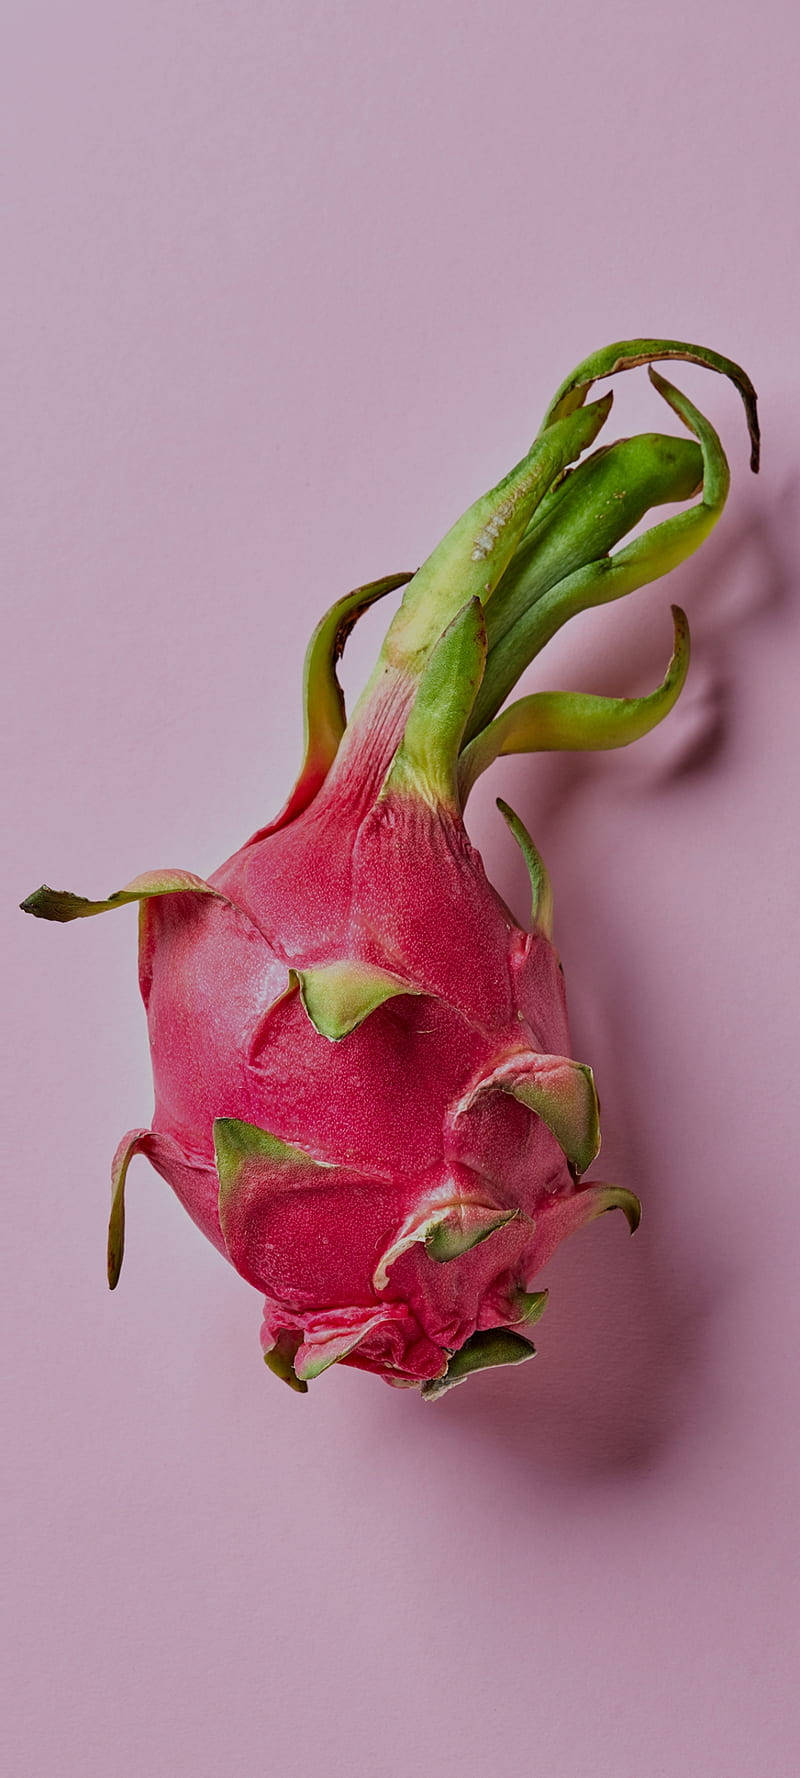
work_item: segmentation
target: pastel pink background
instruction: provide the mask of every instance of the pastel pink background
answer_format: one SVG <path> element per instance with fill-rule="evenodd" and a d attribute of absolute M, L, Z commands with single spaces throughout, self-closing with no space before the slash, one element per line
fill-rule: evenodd
<path fill-rule="evenodd" d="M 8 565 L 9 862 L 4 872 L 7 1312 L 3 1348 L 11 1373 L 11 1753 L 13 1778 L 407 1778 L 490 1778 L 505 1771 L 576 1778 L 782 1778 L 796 1775 L 798 750 L 797 457 L 796 24 L 784 5 L 433 3 L 276 4 L 276 0 L 28 0 L 8 9 L 12 167 Z M 101 895 L 150 865 L 210 870 L 280 803 L 298 759 L 301 650 L 321 608 L 360 580 L 417 564 L 461 508 L 521 455 L 558 380 L 589 350 L 626 334 L 661 332 L 706 341 L 746 364 L 762 394 L 764 474 L 749 478 L 741 408 L 722 380 L 680 369 L 728 441 L 735 483 L 726 519 L 702 557 L 664 584 L 570 626 L 528 680 L 626 693 L 656 684 L 669 652 L 669 598 L 689 608 L 696 653 L 681 712 L 628 755 L 505 763 L 476 800 L 472 828 L 500 888 L 523 908 L 522 870 L 492 801 L 501 788 L 529 822 L 551 867 L 578 1054 L 595 1063 L 604 1112 L 603 1174 L 641 1192 L 646 1218 L 636 1243 L 609 1217 L 558 1255 L 534 1366 L 477 1378 L 433 1409 L 351 1370 L 330 1373 L 303 1401 L 268 1377 L 258 1353 L 259 1299 L 205 1246 L 158 1177 L 138 1161 L 130 1179 L 127 1269 L 114 1299 L 103 1282 L 108 1164 L 119 1134 L 150 1115 L 149 1065 L 136 986 L 134 913 L 62 929 L 23 919 L 14 904 L 42 880 Z M 641 373 L 618 382 L 616 427 L 671 425 Z M 352 642 L 348 686 L 367 670 L 379 618 Z"/>

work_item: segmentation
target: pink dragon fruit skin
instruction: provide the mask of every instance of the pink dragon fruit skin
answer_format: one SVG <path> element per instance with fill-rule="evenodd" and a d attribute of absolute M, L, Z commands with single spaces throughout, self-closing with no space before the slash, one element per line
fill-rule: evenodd
<path fill-rule="evenodd" d="M 123 1258 L 125 1177 L 132 1156 L 145 1153 L 206 1236 L 266 1298 L 262 1341 L 268 1366 L 299 1391 L 333 1362 L 345 1362 L 433 1398 L 477 1368 L 532 1356 L 531 1332 L 548 1294 L 530 1287 L 561 1239 L 602 1212 L 619 1206 L 635 1229 L 639 1201 L 623 1187 L 582 1179 L 599 1150 L 599 1114 L 591 1069 L 571 1057 L 562 968 L 552 942 L 552 898 L 545 868 L 517 816 L 498 804 L 524 852 L 531 876 L 531 928 L 523 930 L 491 885 L 463 824 L 463 808 L 472 782 L 502 752 L 623 745 L 654 726 L 676 702 L 688 667 L 688 626 L 675 607 L 675 651 L 664 683 L 647 697 L 623 700 L 541 692 L 501 709 L 513 680 L 566 617 L 657 577 L 696 548 L 723 510 L 728 473 L 716 433 L 690 403 L 651 371 L 654 384 L 695 436 L 689 440 L 646 435 L 595 453 L 571 470 L 607 417 L 611 399 L 584 405 L 593 378 L 657 358 L 683 356 L 730 375 L 744 396 L 757 465 L 755 394 L 740 368 L 699 347 L 637 340 L 588 359 L 560 389 L 530 454 L 462 518 L 415 576 L 392 576 L 339 601 L 314 632 L 306 663 L 306 756 L 285 810 L 204 882 L 183 870 L 151 873 L 102 903 L 43 888 L 22 904 L 26 911 L 63 922 L 135 900 L 140 904 L 139 980 L 147 1014 L 155 1087 L 153 1124 L 124 1136 L 113 1163 L 108 1280 L 115 1286 Z M 409 582 L 373 675 L 348 725 L 334 668 L 349 628 L 368 603 Z M 703 499 L 610 554 L 650 505 L 685 499 L 700 487 Z"/>

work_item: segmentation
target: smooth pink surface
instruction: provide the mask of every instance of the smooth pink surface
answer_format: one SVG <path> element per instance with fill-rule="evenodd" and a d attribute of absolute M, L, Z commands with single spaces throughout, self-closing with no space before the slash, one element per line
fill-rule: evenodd
<path fill-rule="evenodd" d="M 8 469 L 13 505 L 6 566 L 11 786 L 4 876 L 7 1320 L 12 1409 L 10 1771 L 28 1778 L 407 1777 L 476 1778 L 506 1770 L 573 1778 L 791 1778 L 797 1772 L 797 828 L 796 245 L 796 22 L 785 6 L 466 5 L 99 4 L 42 5 L 11 7 L 13 162 Z M 620 1218 L 604 1217 L 558 1254 L 534 1365 L 478 1377 L 433 1407 L 352 1371 L 331 1371 L 301 1400 L 265 1373 L 257 1342 L 258 1300 L 209 1247 L 144 1160 L 130 1170 L 126 1269 L 115 1299 L 103 1282 L 108 1170 L 118 1136 L 150 1116 L 152 1100 L 132 909 L 62 929 L 22 918 L 14 904 L 42 880 L 101 895 L 150 865 L 179 863 L 204 875 L 280 805 L 298 762 L 301 649 L 321 607 L 358 581 L 415 565 L 458 512 L 521 454 L 556 383 L 584 353 L 618 336 L 658 331 L 705 341 L 743 361 L 762 394 L 765 471 L 751 481 L 738 399 L 720 380 L 677 369 L 729 441 L 735 482 L 726 519 L 698 561 L 618 607 L 583 617 L 552 645 L 529 682 L 625 693 L 655 685 L 669 656 L 669 597 L 688 608 L 696 649 L 680 710 L 628 754 L 500 763 L 475 795 L 470 824 L 500 890 L 524 911 L 525 871 L 491 799 L 502 790 L 530 825 L 553 875 L 576 1051 L 595 1065 L 603 1109 L 602 1174 L 641 1193 L 646 1221 L 632 1244 Z M 644 374 L 618 385 L 616 427 L 663 424 Z M 348 684 L 364 677 L 383 609 L 353 638 Z"/>

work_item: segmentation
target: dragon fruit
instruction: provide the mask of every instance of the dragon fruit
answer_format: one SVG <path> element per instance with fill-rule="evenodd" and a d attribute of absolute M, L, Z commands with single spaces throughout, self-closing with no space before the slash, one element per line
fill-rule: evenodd
<path fill-rule="evenodd" d="M 304 666 L 305 753 L 299 778 L 282 812 L 205 881 L 182 869 L 148 872 L 102 902 L 42 887 L 21 904 L 27 913 L 62 922 L 139 902 L 139 978 L 148 1020 L 156 1096 L 152 1127 L 129 1130 L 113 1157 L 108 1280 L 115 1287 L 123 1260 L 125 1180 L 132 1157 L 145 1153 L 210 1241 L 265 1298 L 262 1344 L 268 1367 L 297 1391 L 338 1361 L 435 1398 L 478 1368 L 528 1359 L 548 1292 L 533 1287 L 538 1273 L 565 1236 L 614 1207 L 636 1228 L 641 1208 L 630 1189 L 584 1178 L 599 1149 L 598 1102 L 591 1068 L 571 1057 L 562 970 L 552 936 L 552 895 L 545 866 L 518 816 L 498 804 L 529 866 L 531 924 L 524 930 L 493 888 L 464 828 L 463 809 L 475 779 L 503 753 L 623 746 L 651 729 L 674 707 L 690 659 L 687 618 L 674 606 L 674 654 L 660 687 L 633 700 L 542 691 L 505 704 L 520 673 L 569 616 L 649 583 L 694 552 L 719 518 L 728 490 L 727 464 L 716 432 L 689 400 L 652 369 L 653 360 L 682 358 L 728 375 L 742 394 L 757 468 L 756 393 L 740 367 L 699 346 L 643 339 L 616 344 L 584 361 L 558 390 L 530 451 L 499 485 L 469 508 L 417 572 L 376 580 L 333 605 L 312 636 Z M 642 363 L 687 436 L 643 434 L 591 451 L 613 397 L 586 402 L 593 381 Z M 335 669 L 349 630 L 368 605 L 405 586 L 369 683 L 348 722 Z M 699 492 L 701 499 L 616 547 L 655 505 L 684 503 Z"/>

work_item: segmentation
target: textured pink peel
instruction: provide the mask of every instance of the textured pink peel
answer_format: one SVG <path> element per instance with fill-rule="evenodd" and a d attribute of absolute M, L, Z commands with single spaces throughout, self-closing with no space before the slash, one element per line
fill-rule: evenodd
<path fill-rule="evenodd" d="M 600 1145 L 599 1110 L 591 1069 L 566 1057 L 520 1050 L 502 1060 L 474 1085 L 456 1109 L 456 1117 L 469 1112 L 483 1093 L 500 1091 L 511 1095 L 538 1115 L 558 1141 L 574 1174 L 582 1174 L 596 1157 Z"/>
<path fill-rule="evenodd" d="M 401 1228 L 382 1257 L 371 1281 L 378 1292 L 388 1288 L 389 1273 L 401 1256 L 417 1243 L 423 1244 L 427 1255 L 443 1264 L 460 1257 L 516 1218 L 519 1213 L 516 1209 L 504 1209 L 469 1199 L 445 1196 L 438 1200 L 433 1199 L 414 1211 Z"/>
<path fill-rule="evenodd" d="M 670 341 L 629 341 L 594 356 L 563 384 L 527 457 L 458 521 L 415 576 L 391 575 L 337 601 L 316 628 L 305 660 L 303 767 L 284 809 L 205 881 L 181 870 L 150 872 L 101 902 L 42 887 L 22 904 L 26 912 L 61 923 L 140 903 L 139 979 L 147 1016 L 155 1089 L 153 1127 L 129 1131 L 113 1159 L 108 1282 L 116 1286 L 123 1257 L 126 1177 L 133 1156 L 145 1153 L 213 1244 L 265 1299 L 262 1341 L 266 1366 L 299 1394 L 335 1364 L 361 1369 L 434 1400 L 475 1371 L 532 1357 L 531 1332 L 548 1299 L 534 1281 L 562 1240 L 615 1207 L 637 1227 L 639 1202 L 626 1188 L 581 1180 L 599 1150 L 599 1109 L 591 1068 L 572 1057 L 562 968 L 553 943 L 553 893 L 545 866 L 521 819 L 501 800 L 498 807 L 523 853 L 531 884 L 530 925 L 520 925 L 493 887 L 464 827 L 463 806 L 473 781 L 502 752 L 557 746 L 619 747 L 662 720 L 677 699 L 688 667 L 688 626 L 675 607 L 676 653 L 661 688 L 638 700 L 539 691 L 497 716 L 510 685 L 569 614 L 652 581 L 697 548 L 723 509 L 729 477 L 714 429 L 672 385 L 654 375 L 655 388 L 694 436 L 671 454 L 669 439 L 649 433 L 578 462 L 609 414 L 610 397 L 584 406 L 592 379 L 659 358 L 682 356 L 730 376 L 742 394 L 756 448 L 755 396 L 745 374 L 718 355 Z M 335 668 L 351 624 L 372 602 L 409 581 L 370 680 L 348 724 Z M 610 553 L 647 509 L 701 493 L 701 501 Z M 614 477 L 635 479 L 614 494 Z"/>

